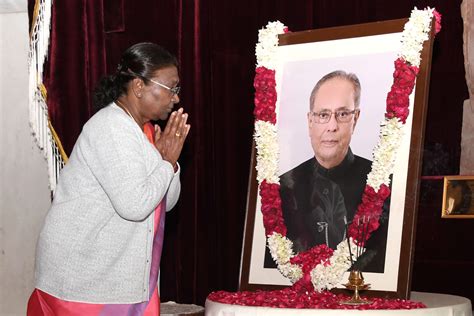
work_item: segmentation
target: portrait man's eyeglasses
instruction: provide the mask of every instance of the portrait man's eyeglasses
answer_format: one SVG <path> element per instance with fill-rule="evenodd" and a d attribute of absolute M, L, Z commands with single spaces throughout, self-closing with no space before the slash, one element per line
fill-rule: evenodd
<path fill-rule="evenodd" d="M 311 111 L 310 113 L 313 117 L 316 123 L 323 124 L 328 123 L 330 120 L 333 114 L 334 114 L 337 122 L 342 123 L 346 123 L 352 120 L 353 115 L 359 112 L 359 109 L 350 110 L 344 109 L 343 110 L 338 110 L 333 112 L 333 111 L 325 110 L 318 112 Z"/>
<path fill-rule="evenodd" d="M 172 96 L 177 95 L 179 94 L 180 90 L 180 86 L 178 86 L 171 88 L 163 84 L 152 79 L 148 78 L 149 81 L 164 88 L 168 90 L 172 93 Z"/>

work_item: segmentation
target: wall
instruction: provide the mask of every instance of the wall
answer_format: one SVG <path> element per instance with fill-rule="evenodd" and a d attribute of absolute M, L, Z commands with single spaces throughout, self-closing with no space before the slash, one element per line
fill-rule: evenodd
<path fill-rule="evenodd" d="M 48 187 L 46 163 L 31 134 L 28 122 L 28 72 L 27 63 L 28 41 L 28 17 L 25 3 L 20 12 L 5 12 L 4 7 L 0 7 L 0 315 L 4 316 L 17 315 L 25 315 L 27 300 L 33 288 L 34 257 L 36 240 L 45 214 L 50 204 L 50 192 Z M 15 3 L 16 8 L 21 0 Z"/>

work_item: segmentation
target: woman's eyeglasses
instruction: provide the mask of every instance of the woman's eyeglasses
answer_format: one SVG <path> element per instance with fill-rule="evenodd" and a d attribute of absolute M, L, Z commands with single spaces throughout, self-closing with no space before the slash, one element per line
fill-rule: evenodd
<path fill-rule="evenodd" d="M 149 78 L 147 78 L 149 81 L 164 88 L 168 90 L 172 93 L 173 97 L 174 95 L 178 95 L 180 91 L 180 86 L 178 86 L 171 88 L 161 83 Z"/>
<path fill-rule="evenodd" d="M 147 80 L 168 90 L 171 92 L 172 96 L 177 95 L 179 94 L 180 90 L 180 86 L 178 86 L 171 88 L 159 82 L 154 80 L 140 75 L 129 69 L 126 71 L 121 73 L 123 73 L 130 74 L 139 78 L 140 78 L 146 82 L 146 80 Z"/>

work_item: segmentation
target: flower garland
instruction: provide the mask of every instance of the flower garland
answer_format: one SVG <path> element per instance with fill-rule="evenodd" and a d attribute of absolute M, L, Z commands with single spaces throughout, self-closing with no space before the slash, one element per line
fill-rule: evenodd
<path fill-rule="evenodd" d="M 372 168 L 367 180 L 361 203 L 348 230 L 349 243 L 345 240 L 340 243 L 335 251 L 323 244 L 316 246 L 302 253 L 294 254 L 292 241 L 285 237 L 287 232 L 283 219 L 279 189 L 278 164 L 279 150 L 277 142 L 276 115 L 276 102 L 277 98 L 275 77 L 276 59 L 276 52 L 278 45 L 278 34 L 287 33 L 288 29 L 280 22 L 271 22 L 263 29 L 259 30 L 259 41 L 256 47 L 257 67 L 254 81 L 255 93 L 255 139 L 257 151 L 257 179 L 260 188 L 261 208 L 265 230 L 271 255 L 277 264 L 279 271 L 293 283 L 293 290 L 320 291 L 332 288 L 339 284 L 344 273 L 352 266 L 348 248 L 350 244 L 353 255 L 357 246 L 365 242 L 378 227 L 384 201 L 390 194 L 389 184 L 395 161 L 397 150 L 400 146 L 403 133 L 402 129 L 409 114 L 409 97 L 412 92 L 419 69 L 421 51 L 423 44 L 429 37 L 430 27 L 433 16 L 436 20 L 435 33 L 439 33 L 441 15 L 433 9 L 418 10 L 414 8 L 402 34 L 401 52 L 395 62 L 394 81 L 387 98 L 385 119 L 381 124 L 379 141 L 374 150 Z M 367 232 L 361 233 L 356 223 L 370 215 Z"/>

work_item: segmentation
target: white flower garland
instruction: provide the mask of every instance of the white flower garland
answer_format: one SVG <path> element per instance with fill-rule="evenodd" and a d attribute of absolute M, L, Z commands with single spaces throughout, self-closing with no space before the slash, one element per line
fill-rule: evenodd
<path fill-rule="evenodd" d="M 386 118 L 381 124 L 380 139 L 374 150 L 373 157 L 372 169 L 368 176 L 367 185 L 371 186 L 377 192 L 382 184 L 388 185 L 390 181 L 389 176 L 392 174 L 397 151 L 400 146 L 403 134 L 403 124 L 396 118 Z M 279 150 L 277 142 L 277 130 L 274 124 L 258 120 L 255 124 L 255 138 L 257 150 L 257 179 L 260 184 L 264 180 L 270 183 L 279 183 L 278 170 L 278 162 Z M 410 19 L 405 25 L 402 38 L 400 57 L 413 66 L 419 66 L 421 60 L 420 56 L 424 41 L 428 39 L 434 9 L 419 10 L 415 8 L 411 13 Z M 340 282 L 344 274 L 351 267 L 351 259 L 349 255 L 347 240 L 343 240 L 337 247 L 333 254 L 328 260 L 317 265 L 310 273 L 311 279 L 315 290 L 320 291 L 336 287 Z M 277 265 L 280 272 L 294 283 L 304 276 L 300 266 L 290 263 L 290 259 L 294 256 L 292 241 L 278 233 L 274 232 L 268 236 L 268 246 L 271 254 Z M 280 21 L 270 22 L 265 28 L 260 30 L 256 47 L 257 67 L 264 67 L 270 70 L 276 70 L 276 53 L 278 45 L 278 35 L 284 33 L 285 27 Z M 350 237 L 352 253 L 355 254 L 356 246 Z"/>
<path fill-rule="evenodd" d="M 396 118 L 389 119 L 385 119 L 381 124 L 381 127 L 379 141 L 374 149 L 373 156 L 372 168 L 367 178 L 367 184 L 378 191 L 378 190 L 383 183 L 387 185 L 391 182 L 389 176 L 393 173 L 394 165 L 396 157 L 396 153 L 401 144 L 403 133 L 403 123 Z"/>
<path fill-rule="evenodd" d="M 412 11 L 409 20 L 405 25 L 402 35 L 401 50 L 399 56 L 404 60 L 413 66 L 419 67 L 421 59 L 420 54 L 423 46 L 423 42 L 429 39 L 429 35 L 431 23 L 433 16 L 434 9 L 428 8 L 424 10 L 419 10 L 415 7 Z"/>
<path fill-rule="evenodd" d="M 277 21 L 275 22 L 269 22 L 266 27 L 260 30 L 258 34 L 258 42 L 256 46 L 257 67 L 263 67 L 274 70 L 276 67 L 275 58 L 278 45 L 278 34 L 284 33 L 285 26 L 281 22 Z"/>
<path fill-rule="evenodd" d="M 303 276 L 302 269 L 298 265 L 290 264 L 290 259 L 294 256 L 293 249 L 293 245 L 292 241 L 278 233 L 274 232 L 272 235 L 268 236 L 268 246 L 270 250 L 272 256 L 276 262 L 279 270 L 285 277 L 287 277 L 294 283 Z"/>
<path fill-rule="evenodd" d="M 255 131 L 254 138 L 256 143 L 257 153 L 256 169 L 257 171 L 257 180 L 260 184 L 264 179 L 271 183 L 279 183 L 278 170 L 279 152 L 279 148 L 277 140 L 277 129 L 275 125 L 258 119 L 255 123 Z M 273 232 L 267 239 L 268 246 L 272 257 L 275 261 L 280 272 L 294 283 L 303 276 L 303 272 L 299 266 L 290 263 L 290 259 L 294 256 L 292 241 L 279 233 Z M 285 27 L 280 21 L 269 22 L 265 28 L 259 30 L 258 37 L 258 42 L 256 46 L 256 51 L 257 67 L 264 67 L 271 70 L 275 70 L 276 66 L 276 54 L 278 46 L 278 34 L 283 34 Z"/>
<path fill-rule="evenodd" d="M 279 179 L 278 174 L 279 148 L 277 138 L 277 130 L 275 125 L 264 121 L 259 120 L 255 122 L 255 129 L 254 138 L 256 143 L 257 155 L 257 162 L 256 166 L 257 174 L 257 179 L 259 183 L 266 179 L 270 183 L 278 183 Z"/>
<path fill-rule="evenodd" d="M 355 254 L 357 250 L 357 247 L 351 238 L 349 238 L 351 246 L 351 252 L 349 252 L 347 240 L 345 240 L 338 245 L 332 256 L 328 260 L 317 265 L 310 273 L 311 279 L 315 290 L 319 292 L 326 289 L 330 289 L 336 287 L 340 282 L 343 275 L 351 266 L 351 262 L 356 259 Z M 350 253 L 352 253 L 353 259 L 350 258 Z"/>

